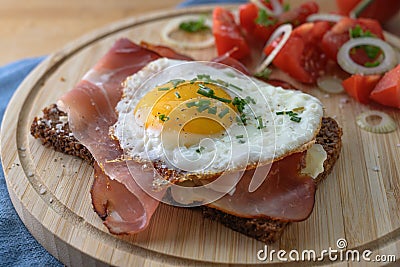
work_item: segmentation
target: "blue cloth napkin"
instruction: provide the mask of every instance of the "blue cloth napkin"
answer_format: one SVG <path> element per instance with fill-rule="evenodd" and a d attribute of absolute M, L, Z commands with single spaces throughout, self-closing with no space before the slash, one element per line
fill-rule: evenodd
<path fill-rule="evenodd" d="M 63 266 L 58 260 L 51 255 L 33 238 L 20 219 L 13 207 L 8 193 L 2 167 L 0 164 L 0 266 Z M 0 67 L 0 124 L 1 124 L 5 110 L 10 99 L 17 88 L 23 80 L 45 57 L 39 57 L 22 60 Z M 245 0 L 189 0 L 181 3 L 177 7 L 186 7 L 194 5 L 232 3 L 243 3 L 248 2 Z"/>
<path fill-rule="evenodd" d="M 13 207 L 9 197 L 2 168 L 0 165 L 0 266 L 63 266 L 60 262 L 48 253 L 31 235 L 25 227 Z M 22 81 L 30 72 L 33 69 L 44 59 L 43 58 L 35 58 L 27 59 L 15 62 L 0 68 L 0 123 L 2 122 L 3 116 L 7 105 L 11 97 L 16 89 Z"/>

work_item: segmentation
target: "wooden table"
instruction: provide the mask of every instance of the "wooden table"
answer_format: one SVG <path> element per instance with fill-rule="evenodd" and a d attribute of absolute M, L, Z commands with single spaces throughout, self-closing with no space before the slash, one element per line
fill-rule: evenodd
<path fill-rule="evenodd" d="M 5 0 L 0 0 L 0 65 L 22 58 L 49 54 L 60 49 L 68 42 L 74 40 L 84 34 L 115 21 L 125 18 L 161 9 L 174 8 L 182 0 L 116 0 L 106 0 L 102 1 L 86 0 L 52 1 L 54 0 L 29 0 L 25 1 Z"/>
<path fill-rule="evenodd" d="M 29 0 L 25 1 L 5 0 L 0 0 L 0 65 L 22 58 L 44 55 L 54 52 L 60 49 L 68 42 L 74 40 L 84 34 L 115 21 L 125 18 L 157 10 L 164 9 L 173 8 L 183 0 L 147 0 L 143 1 L 137 0 L 106 0 L 102 1 L 86 0 L 55 1 L 51 0 Z M 335 10 L 335 1 L 331 0 L 319 0 L 318 3 L 323 11 Z M 387 26 L 389 30 L 400 35 L 400 27 L 395 25 L 400 25 L 400 15 Z M 294 3 L 301 2 L 291 0 L 290 2 Z"/>

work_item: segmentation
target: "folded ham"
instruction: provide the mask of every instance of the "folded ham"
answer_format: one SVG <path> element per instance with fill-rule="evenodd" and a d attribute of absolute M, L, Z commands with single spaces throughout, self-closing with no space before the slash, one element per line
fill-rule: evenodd
<path fill-rule="evenodd" d="M 213 203 L 208 204 L 208 206 L 232 215 L 248 218 L 261 218 L 265 217 L 287 221 L 302 221 L 309 217 L 313 209 L 316 186 L 314 180 L 307 175 L 301 174 L 301 169 L 304 168 L 305 156 L 305 152 L 293 154 L 273 163 L 271 167 L 269 165 L 258 167 L 257 171 L 261 171 L 269 175 L 257 190 L 251 193 L 248 192 L 249 185 L 255 170 L 246 170 L 236 186 L 234 193 L 230 195 L 228 194 Z"/>
<path fill-rule="evenodd" d="M 161 56 L 157 53 L 137 45 L 126 39 L 119 39 L 108 52 L 83 78 L 74 88 L 62 96 L 58 104 L 61 109 L 68 113 L 69 125 L 74 135 L 91 153 L 96 161 L 95 176 L 97 181 L 108 181 L 106 185 L 102 183 L 95 184 L 92 193 L 93 202 L 105 204 L 102 210 L 98 205 L 94 205 L 97 212 L 102 215 L 106 225 L 112 233 L 135 233 L 145 229 L 149 222 L 151 217 L 160 202 L 146 194 L 137 184 L 132 176 L 133 169 L 137 179 L 142 179 L 151 186 L 153 178 L 153 173 L 144 171 L 139 163 L 130 163 L 129 170 L 125 162 L 114 161 L 123 157 L 123 153 L 117 141 L 113 140 L 109 137 L 109 127 L 117 121 L 117 115 L 115 111 L 115 106 L 121 98 L 122 92 L 121 83 L 129 76 L 137 72 L 150 62 Z M 181 55 L 171 53 L 167 56 L 180 58 Z M 130 196 L 124 188 L 131 192 Z M 126 192 L 121 195 L 117 192 Z"/>

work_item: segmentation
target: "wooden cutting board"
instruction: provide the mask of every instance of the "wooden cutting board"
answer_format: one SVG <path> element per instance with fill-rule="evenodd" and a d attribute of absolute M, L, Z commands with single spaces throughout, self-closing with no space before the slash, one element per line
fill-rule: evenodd
<path fill-rule="evenodd" d="M 114 41 L 123 36 L 138 42 L 144 40 L 154 43 L 162 43 L 159 30 L 170 20 L 180 15 L 210 13 L 211 7 L 198 8 L 178 10 L 148 15 L 119 22 L 71 43 L 59 52 L 50 56 L 31 73 L 12 98 L 4 118 L 1 135 L 1 153 L 3 166 L 11 199 L 19 215 L 29 230 L 46 249 L 65 264 L 73 266 L 108 265 L 137 266 L 167 266 L 254 265 L 265 263 L 257 259 L 257 252 L 264 248 L 264 244 L 228 229 L 218 223 L 203 218 L 199 211 L 161 205 L 156 212 L 148 229 L 138 234 L 129 236 L 114 236 L 109 233 L 98 216 L 93 212 L 89 192 L 93 177 L 92 167 L 77 158 L 59 153 L 44 147 L 30 135 L 29 130 L 33 117 L 41 115 L 41 109 L 55 102 L 61 95 L 74 86 L 88 69 L 110 48 Z M 348 98 L 345 94 L 327 95 L 311 87 L 308 92 L 320 98 L 326 107 L 326 114 L 335 117 L 344 130 L 342 154 L 331 175 L 318 188 L 314 211 L 308 220 L 290 225 L 285 231 L 280 241 L 268 247 L 269 250 L 315 250 L 318 254 L 324 249 L 337 249 L 337 239 L 346 239 L 348 249 L 372 250 L 373 254 L 400 255 L 400 146 L 400 129 L 390 134 L 372 134 L 361 130 L 356 126 L 355 117 L 361 112 L 372 109 L 384 110 L 400 123 L 400 110 L 362 105 Z M 205 60 L 215 56 L 214 48 L 195 50 L 180 50 L 200 60 Z M 388 35 L 390 42 L 400 48 L 400 41 Z M 320 264 L 331 264 L 327 258 Z M 298 266 L 298 262 L 286 263 Z M 348 263 L 337 263 L 341 266 Z"/>

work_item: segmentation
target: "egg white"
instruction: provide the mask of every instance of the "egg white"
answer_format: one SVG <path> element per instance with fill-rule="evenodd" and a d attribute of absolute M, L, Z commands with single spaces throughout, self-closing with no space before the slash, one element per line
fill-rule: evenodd
<path fill-rule="evenodd" d="M 140 71 L 128 78 L 124 83 L 123 96 L 116 108 L 118 115 L 118 121 L 110 129 L 113 136 L 118 140 L 126 156 L 142 162 L 150 162 L 161 161 L 166 168 L 190 173 L 203 174 L 218 173 L 246 168 L 260 164 L 267 164 L 297 151 L 305 150 L 304 146 L 314 139 L 319 129 L 323 112 L 323 106 L 317 98 L 299 91 L 282 89 L 242 74 L 227 66 L 197 62 L 191 62 L 161 58 L 150 63 Z M 169 139 L 176 135 L 167 134 L 151 129 L 145 129 L 144 125 L 135 116 L 134 111 L 140 100 L 144 95 L 157 86 L 165 84 L 172 79 L 178 79 L 191 80 L 199 74 L 208 74 L 214 79 L 220 79 L 242 89 L 242 91 L 231 88 L 226 91 L 233 97 L 238 96 L 243 99 L 249 97 L 255 101 L 245 106 L 244 113 L 248 116 L 247 125 L 235 121 L 226 130 L 226 135 L 216 138 L 206 138 L 198 144 L 187 147 L 171 145 L 176 143 Z M 288 115 L 276 115 L 280 111 L 290 111 L 300 107 L 304 108 L 300 113 L 301 120 L 298 122 L 292 121 Z M 259 129 L 261 119 L 263 128 Z"/>

